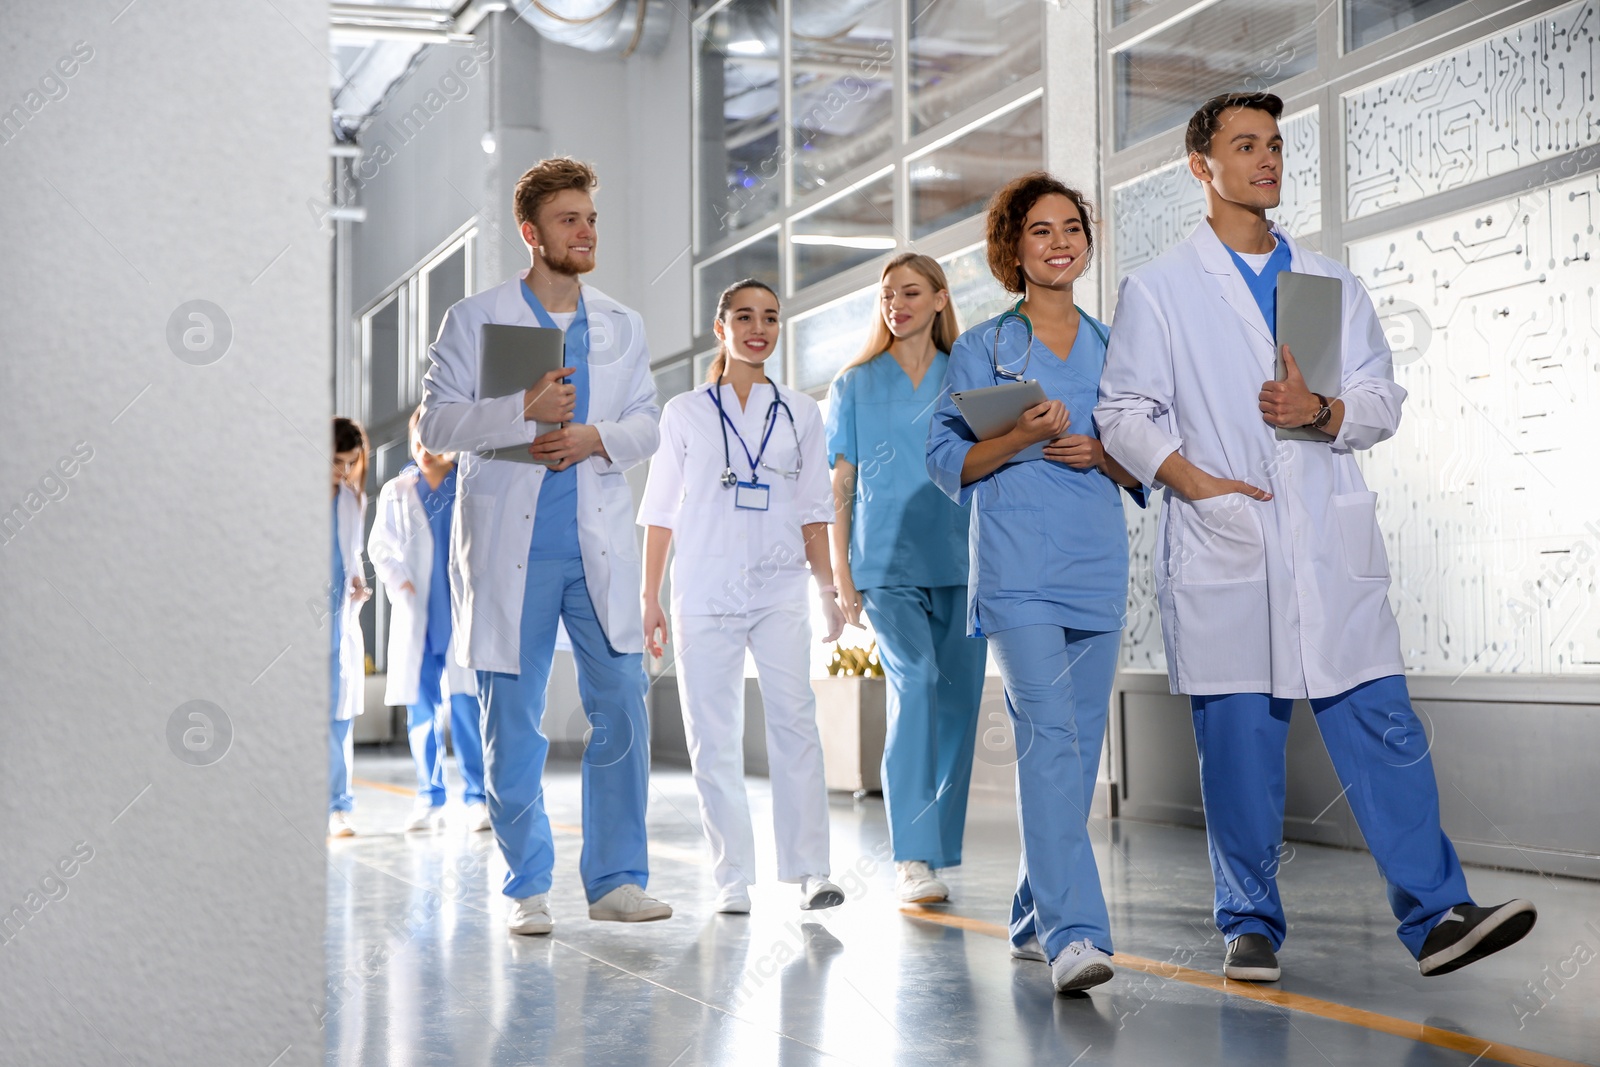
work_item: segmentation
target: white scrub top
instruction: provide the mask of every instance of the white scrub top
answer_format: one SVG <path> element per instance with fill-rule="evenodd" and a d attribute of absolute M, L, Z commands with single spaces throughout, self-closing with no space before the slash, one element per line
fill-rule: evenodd
<path fill-rule="evenodd" d="M 774 414 L 776 422 L 761 463 L 758 479 L 768 490 L 768 511 L 736 508 L 735 491 L 720 482 L 726 466 L 719 414 L 709 383 L 670 399 L 661 412 L 661 447 L 653 458 L 637 520 L 641 526 L 661 526 L 674 531 L 674 554 L 671 566 L 671 612 L 675 615 L 720 615 L 745 613 L 804 598 L 810 573 L 804 551 L 802 525 L 833 522 L 834 510 L 819 404 L 808 396 L 777 384 L 755 384 L 743 410 L 731 385 L 722 384 L 719 395 L 732 427 L 726 428 L 731 467 L 741 482 L 751 481 L 750 465 L 735 428 L 753 456 L 760 448 L 764 427 L 776 395 L 792 412 L 793 424 L 781 406 Z"/>
<path fill-rule="evenodd" d="M 1167 490 L 1159 521 L 1155 573 L 1172 692 L 1190 694 L 1267 693 L 1280 698 L 1328 697 L 1403 670 L 1398 630 L 1388 602 L 1389 567 L 1375 512 L 1376 494 L 1367 490 L 1354 455 L 1394 435 L 1406 391 L 1393 381 L 1391 355 L 1370 297 L 1355 276 L 1335 261 L 1297 246 L 1284 232 L 1273 231 L 1292 250 L 1292 270 L 1340 279 L 1343 289 L 1343 424 L 1332 442 L 1278 441 L 1258 408 L 1259 389 L 1274 376 L 1274 342 L 1259 307 L 1224 246 L 1204 220 L 1188 239 L 1123 280 L 1095 417 L 1105 449 L 1146 486 L 1173 450 L 1207 472 L 1269 489 L 1274 499 L 1261 503 L 1237 493 L 1192 503 Z"/>

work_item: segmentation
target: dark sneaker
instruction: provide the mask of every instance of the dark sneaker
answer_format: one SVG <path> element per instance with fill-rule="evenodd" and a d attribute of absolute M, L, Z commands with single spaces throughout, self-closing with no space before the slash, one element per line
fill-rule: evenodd
<path fill-rule="evenodd" d="M 1269 940 L 1265 935 L 1251 933 L 1242 935 L 1228 943 L 1223 972 L 1225 977 L 1233 980 L 1259 982 L 1277 982 L 1281 976 L 1281 970 Z"/>
<path fill-rule="evenodd" d="M 1458 905 L 1445 914 L 1425 938 L 1418 968 L 1423 976 L 1447 974 L 1510 946 L 1524 937 L 1534 926 L 1537 916 L 1535 905 L 1526 899 L 1515 899 L 1494 907 L 1481 907 L 1469 904 Z"/>

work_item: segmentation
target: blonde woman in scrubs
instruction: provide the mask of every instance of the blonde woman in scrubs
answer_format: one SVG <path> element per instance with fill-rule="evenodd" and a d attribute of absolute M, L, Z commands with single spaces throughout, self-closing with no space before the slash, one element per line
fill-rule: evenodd
<path fill-rule="evenodd" d="M 755 846 L 742 766 L 745 650 L 754 657 L 764 705 L 779 881 L 799 883 L 803 910 L 842 904 L 843 892 L 829 880 L 828 806 L 821 747 L 809 674 L 810 578 L 816 578 L 829 643 L 837 638 L 844 624 L 832 578 L 825 529 L 833 517 L 820 408 L 813 399 L 769 380 L 763 368 L 779 337 L 779 300 L 765 284 L 747 279 L 726 289 L 719 298 L 714 331 L 721 345 L 706 385 L 671 399 L 661 411 L 661 447 L 653 458 L 637 522 L 646 527 L 643 615 L 645 646 L 658 659 L 668 638 L 668 623 L 658 598 L 669 545 L 677 540 L 672 569 L 672 624 L 678 638 L 677 682 L 704 831 L 713 850 L 718 912 L 747 913 L 755 874 Z"/>
<path fill-rule="evenodd" d="M 836 511 L 832 537 L 835 575 L 846 620 L 859 626 L 863 609 L 873 627 L 888 683 L 888 719 L 882 774 L 900 900 L 910 903 L 942 903 L 950 892 L 933 870 L 959 866 L 986 654 L 985 639 L 967 637 L 968 507 L 950 500 L 928 476 L 924 456 L 931 414 L 941 402 L 950 350 L 960 333 L 945 277 L 937 260 L 909 251 L 892 257 L 882 271 L 878 312 L 862 354 L 832 382 L 827 426 Z"/>

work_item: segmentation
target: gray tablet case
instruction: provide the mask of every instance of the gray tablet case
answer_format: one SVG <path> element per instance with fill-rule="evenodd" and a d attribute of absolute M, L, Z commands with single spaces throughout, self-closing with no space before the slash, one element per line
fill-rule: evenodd
<path fill-rule="evenodd" d="M 482 399 L 497 398 L 521 392 L 529 388 L 545 374 L 564 366 L 564 333 L 556 329 L 505 324 L 485 323 L 481 328 L 478 396 Z M 485 458 L 544 464 L 530 455 L 526 443 L 477 452 Z M 538 422 L 535 428 L 537 436 L 559 428 L 561 424 Z"/>
<path fill-rule="evenodd" d="M 1035 379 L 955 392 L 951 394 L 952 400 L 978 440 L 987 440 L 1003 435 L 1012 429 L 1023 412 L 1047 400 L 1045 392 Z M 1043 458 L 1044 442 L 1038 442 L 1018 453 L 1008 463 Z"/>
<path fill-rule="evenodd" d="M 1276 306 L 1277 344 L 1274 355 L 1275 379 L 1282 381 L 1286 376 L 1280 347 L 1288 345 L 1310 391 L 1331 397 L 1337 395 L 1342 386 L 1342 284 L 1338 278 L 1285 271 L 1277 275 Z M 1295 428 L 1276 428 L 1276 439 L 1327 442 L 1333 438 L 1319 429 Z"/>

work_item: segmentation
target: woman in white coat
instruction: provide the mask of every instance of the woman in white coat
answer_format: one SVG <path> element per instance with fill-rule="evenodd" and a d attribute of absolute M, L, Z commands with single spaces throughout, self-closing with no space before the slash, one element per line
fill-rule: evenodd
<path fill-rule="evenodd" d="M 756 881 L 753 830 L 743 778 L 744 665 L 747 648 L 755 660 L 764 705 L 779 880 L 800 884 L 802 909 L 826 908 L 843 903 L 843 892 L 829 880 L 828 808 L 822 754 L 809 675 L 810 612 L 807 584 L 815 576 L 831 643 L 845 625 L 832 578 L 826 531 L 834 516 L 822 420 L 816 401 L 767 379 L 763 364 L 778 346 L 778 298 L 764 283 L 745 279 L 722 292 L 713 329 L 721 345 L 706 385 L 671 399 L 661 413 L 661 447 L 652 462 L 637 522 L 646 527 L 643 604 L 644 640 L 652 656 L 659 658 L 669 630 L 659 595 L 669 545 L 677 538 L 672 571 L 672 627 L 678 634 L 677 682 L 704 830 L 713 850 L 718 912 L 749 912 L 749 887 Z"/>
<path fill-rule="evenodd" d="M 405 829 L 409 831 L 435 829 L 442 825 L 446 793 L 445 772 L 446 723 L 462 780 L 467 830 L 474 832 L 490 829 L 483 778 L 480 715 L 475 673 L 458 663 L 452 629 L 449 577 L 450 534 L 456 495 L 455 455 L 428 453 L 417 435 L 420 406 L 409 419 L 409 444 L 414 461 L 381 488 L 368 550 L 374 569 L 389 594 L 390 611 L 385 704 L 408 709 L 407 737 L 418 775 L 418 797 Z"/>
<path fill-rule="evenodd" d="M 343 837 L 356 833 L 348 818 L 353 802 L 350 787 L 353 760 L 352 731 L 354 717 L 362 711 L 365 655 L 359 616 L 360 606 L 371 594 L 364 577 L 361 542 L 366 501 L 365 492 L 368 446 L 365 430 L 353 420 L 338 416 L 333 421 L 332 508 L 332 568 L 329 610 L 331 623 L 330 676 L 331 725 L 329 739 L 330 790 L 329 813 L 329 835 Z"/>

